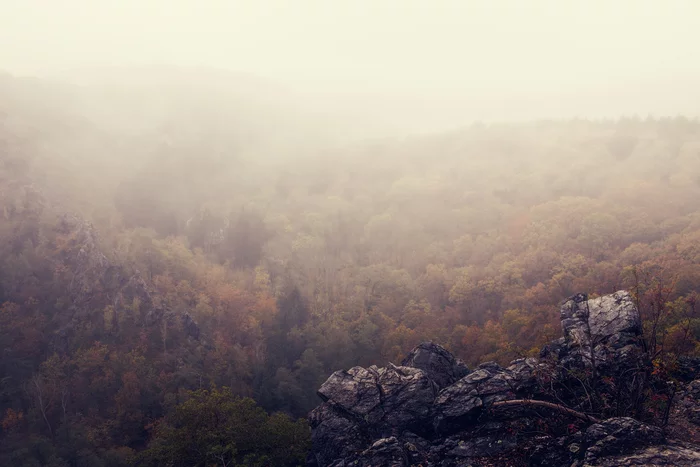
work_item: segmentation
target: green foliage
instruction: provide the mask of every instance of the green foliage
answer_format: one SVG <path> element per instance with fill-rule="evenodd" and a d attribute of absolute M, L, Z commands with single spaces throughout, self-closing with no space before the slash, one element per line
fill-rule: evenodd
<path fill-rule="evenodd" d="M 148 449 L 139 455 L 138 465 L 167 466 L 206 466 L 213 465 L 254 467 L 268 465 L 291 466 L 303 465 L 310 441 L 310 430 L 303 421 L 294 422 L 286 415 L 279 413 L 269 416 L 249 398 L 236 397 L 228 388 L 215 389 L 190 391 L 184 395 L 184 401 L 175 406 L 165 417 L 154 426 L 154 435 Z"/>

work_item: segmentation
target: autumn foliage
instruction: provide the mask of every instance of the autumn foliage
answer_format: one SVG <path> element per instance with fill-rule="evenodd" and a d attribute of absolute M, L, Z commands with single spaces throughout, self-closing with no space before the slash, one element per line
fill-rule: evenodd
<path fill-rule="evenodd" d="M 517 356 L 535 355 L 543 344 L 560 335 L 558 302 L 577 291 L 596 295 L 627 288 L 636 295 L 645 320 L 647 342 L 658 352 L 657 370 L 670 369 L 675 357 L 700 351 L 697 293 L 700 290 L 700 124 L 687 118 L 553 121 L 521 125 L 478 125 L 445 135 L 333 148 L 282 158 L 279 154 L 247 155 L 252 146 L 236 146 L 226 132 L 172 132 L 167 147 L 159 144 L 158 133 L 124 134 L 117 145 L 111 143 L 118 134 L 83 128 L 79 120 L 35 119 L 30 113 L 12 109 L 16 118 L 0 121 L 0 465 L 257 465 L 265 459 L 280 459 L 279 444 L 295 438 L 294 453 L 285 462 L 302 460 L 307 433 L 302 422 L 293 422 L 318 403 L 315 391 L 332 370 L 399 360 L 420 341 L 438 341 L 471 365 L 485 360 L 507 362 Z M 80 144 L 103 141 L 104 154 L 93 171 L 70 169 L 93 161 Z M 188 439 L 197 425 L 216 426 L 211 435 L 222 439 Z M 220 145 L 248 150 L 223 158 Z M 191 441 L 206 451 L 197 458 L 187 444 Z M 84 221 L 65 222 L 65 212 Z M 188 123 L 173 117 L 172 128 Z M 255 441 L 246 429 L 260 430 Z"/>

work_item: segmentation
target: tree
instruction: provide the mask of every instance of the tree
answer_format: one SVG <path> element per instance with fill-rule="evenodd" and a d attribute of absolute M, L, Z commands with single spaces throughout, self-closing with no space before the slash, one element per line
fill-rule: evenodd
<path fill-rule="evenodd" d="M 229 260 L 234 267 L 239 268 L 254 268 L 260 261 L 262 254 L 263 247 L 271 237 L 271 233 L 266 226 L 263 217 L 257 212 L 243 210 L 236 215 L 231 215 L 229 220 L 230 224 L 224 231 L 223 242 L 221 248 L 221 254 L 222 258 Z"/>
<path fill-rule="evenodd" d="M 310 440 L 308 427 L 304 421 L 295 422 L 281 413 L 269 417 L 252 399 L 236 397 L 228 388 L 215 389 L 188 391 L 185 395 L 185 400 L 178 404 L 161 420 L 153 427 L 154 435 L 147 450 L 139 456 L 139 465 L 186 467 L 218 465 L 222 467 L 237 466 L 261 466 L 266 465 L 295 466 L 303 464 Z"/>

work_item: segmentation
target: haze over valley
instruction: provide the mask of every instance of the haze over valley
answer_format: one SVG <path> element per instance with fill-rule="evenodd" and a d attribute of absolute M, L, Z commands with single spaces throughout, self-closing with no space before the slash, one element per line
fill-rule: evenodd
<path fill-rule="evenodd" d="M 322 402 L 316 392 L 335 370 L 401 363 L 407 353 L 426 340 L 442 345 L 471 369 L 488 360 L 505 366 L 516 358 L 539 357 L 541 348 L 563 335 L 559 303 L 583 291 L 594 298 L 626 289 L 639 311 L 646 381 L 667 377 L 700 352 L 700 318 L 695 307 L 700 284 L 700 87 L 700 61 L 694 59 L 700 4 L 690 1 L 555 2 L 475 1 L 122 1 L 0 2 L 0 465 L 55 466 L 315 465 L 307 414 Z M 669 419 L 672 396 L 641 384 L 633 410 L 603 397 L 611 382 L 592 368 L 580 384 L 594 396 L 570 408 L 586 422 L 625 415 L 653 425 Z M 536 428 L 551 437 L 568 424 Z M 567 435 L 587 428 L 572 424 Z"/>

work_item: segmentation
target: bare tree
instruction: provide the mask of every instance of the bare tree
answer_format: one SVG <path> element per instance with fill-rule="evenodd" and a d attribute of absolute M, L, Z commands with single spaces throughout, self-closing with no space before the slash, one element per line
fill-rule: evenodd
<path fill-rule="evenodd" d="M 34 397 L 38 408 L 48 428 L 50 436 L 53 437 L 53 430 L 47 414 L 53 404 L 53 397 L 52 391 L 48 388 L 45 380 L 43 376 L 39 374 L 35 374 L 31 379 L 29 383 L 29 391 Z"/>

